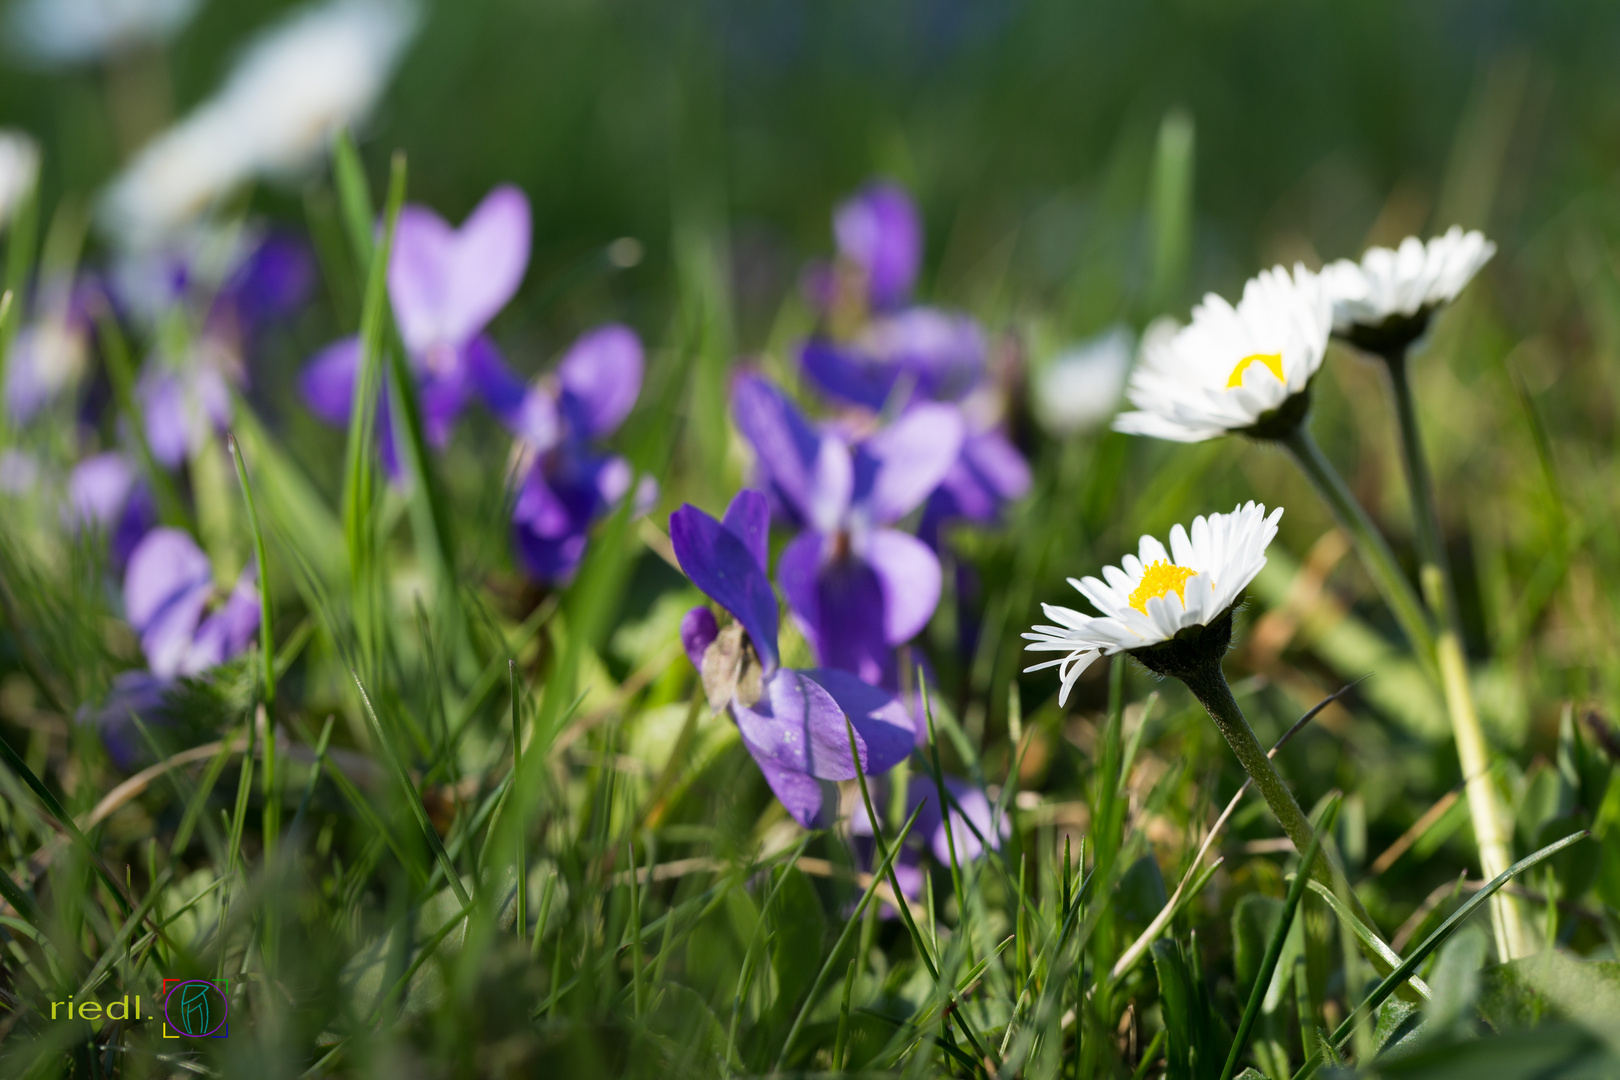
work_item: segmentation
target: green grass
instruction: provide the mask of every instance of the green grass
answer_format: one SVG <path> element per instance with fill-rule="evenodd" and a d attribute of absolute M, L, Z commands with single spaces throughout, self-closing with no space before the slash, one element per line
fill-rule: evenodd
<path fill-rule="evenodd" d="M 1446 6 L 1379 4 L 1352 12 L 1164 4 L 1113 13 L 1035 2 L 975 13 L 941 4 L 716 7 L 490 5 L 436 8 L 380 119 L 303 188 L 256 190 L 243 204 L 313 238 L 322 258 L 317 303 L 267 337 L 233 421 L 236 476 L 215 445 L 226 507 L 197 469 L 171 481 L 131 428 L 166 522 L 212 520 L 236 567 L 256 563 L 266 588 L 263 645 L 184 687 L 178 726 L 150 727 L 152 774 L 130 787 L 83 723 L 140 648 L 118 616 L 103 539 L 67 532 L 48 492 L 0 497 L 0 1077 L 951 1075 L 1215 1080 L 1250 1066 L 1277 1080 L 1318 1062 L 1385 1077 L 1603 1075 L 1620 1067 L 1619 475 L 1614 456 L 1620 325 L 1611 42 L 1620 24 L 1606 8 L 1509 5 L 1477 15 L 1481 46 Z M 964 649 L 952 586 L 920 644 L 936 672 L 929 748 L 909 768 L 985 782 L 1014 829 L 987 858 L 931 868 L 926 897 L 893 919 L 893 875 L 862 876 L 841 831 L 800 831 L 776 804 L 725 715 L 711 716 L 675 631 L 697 594 L 660 555 L 669 511 L 687 499 L 717 513 L 745 475 L 744 444 L 725 422 L 726 385 L 739 356 L 791 379 L 790 344 L 812 324 L 794 281 L 802 260 L 829 249 L 827 211 L 849 187 L 880 171 L 913 185 L 928 217 L 927 298 L 974 311 L 1022 365 L 1119 320 L 1139 328 L 1278 259 L 1318 261 L 1459 221 L 1488 229 L 1503 250 L 1412 361 L 1474 683 L 1519 865 L 1510 884 L 1548 952 L 1504 966 L 1474 940 L 1486 901 L 1441 697 L 1313 492 L 1281 453 L 1234 439 L 1188 448 L 1106 434 L 1047 439 L 1015 395 L 1011 423 L 1035 470 L 1034 489 L 999 528 L 961 530 L 952 549 L 978 572 L 977 641 Z M 418 198 L 458 219 L 492 184 L 510 178 L 536 202 L 535 257 L 524 292 L 493 329 L 517 367 L 543 371 L 578 330 L 609 317 L 633 323 L 649 346 L 648 382 L 615 447 L 662 486 L 653 514 L 605 518 L 573 584 L 550 592 L 522 579 L 508 552 L 507 440 L 484 415 L 465 422 L 442 455 L 427 448 L 391 319 L 370 221 Z M 1289 508 L 1226 665 L 1236 696 L 1267 746 L 1324 697 L 1365 676 L 1277 753 L 1278 764 L 1374 925 L 1330 889 L 1308 889 L 1263 802 L 1249 794 L 1204 851 L 1206 834 L 1246 777 L 1192 697 L 1126 662 L 1095 666 L 1060 710 L 1051 673 L 1024 676 L 1019 630 L 1140 535 L 1250 497 Z M 41 198 L 5 234 L 8 285 L 72 239 L 87 198 L 119 162 L 105 73 L 1 71 L 0 121 L 30 127 L 47 147 Z M 1372 364 L 1335 345 L 1316 388 L 1315 434 L 1410 571 L 1418 560 L 1386 389 Z M 110 315 L 96 326 L 93 380 L 107 408 L 85 432 L 66 413 L 0 434 L 58 476 L 86 450 L 115 443 L 149 339 Z M 149 1018 L 164 977 L 230 980 L 229 1038 L 165 1040 L 156 1022 L 69 1021 L 65 1003 L 139 996 Z M 352 437 L 324 429 L 297 406 L 290 379 L 316 347 L 359 329 L 367 345 Z M 279 4 L 214 4 L 165 58 L 177 102 L 203 96 L 235 42 Z M 379 394 L 403 414 L 404 488 L 383 481 L 368 429 Z M 910 825 L 863 785 L 845 785 L 846 808 L 864 797 L 892 850 Z M 627 270 L 602 254 L 620 236 L 638 237 L 648 257 Z M 21 320 L 16 305 L 0 317 L 0 356 Z"/>

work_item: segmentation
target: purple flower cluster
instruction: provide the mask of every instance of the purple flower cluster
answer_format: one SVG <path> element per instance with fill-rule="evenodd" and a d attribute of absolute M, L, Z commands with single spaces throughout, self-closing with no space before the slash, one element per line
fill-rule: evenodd
<path fill-rule="evenodd" d="M 952 520 L 994 522 L 1004 504 L 1025 495 L 1031 482 L 1027 462 L 1001 429 L 1002 397 L 988 376 L 988 340 L 982 328 L 970 316 L 933 307 L 907 304 L 921 263 L 922 231 L 914 205 L 898 185 L 874 182 L 837 209 L 833 221 L 840 254 L 833 271 L 821 270 L 810 275 L 810 298 L 823 311 L 822 329 L 799 349 L 800 368 L 809 381 L 836 403 L 872 411 L 914 407 L 919 401 L 949 404 L 960 412 L 963 430 L 955 458 L 929 497 L 919 534 L 932 546 L 938 547 L 941 526 Z"/>
<path fill-rule="evenodd" d="M 915 207 L 899 187 L 876 183 L 839 208 L 834 220 L 840 259 L 810 270 L 806 288 L 823 315 L 823 329 L 799 351 L 802 372 L 839 410 L 830 420 L 814 423 L 786 393 L 756 373 L 743 373 L 732 386 L 732 418 L 754 453 L 754 475 L 720 522 L 688 504 L 671 516 L 670 532 L 677 559 L 689 578 L 735 621 L 723 627 L 709 606 L 691 610 L 682 627 L 683 642 L 714 708 L 726 707 L 778 799 L 802 825 L 826 824 L 832 806 L 826 783 L 855 776 L 845 720 L 855 729 L 862 773 L 881 774 L 926 741 L 926 727 L 897 696 L 902 688 L 901 651 L 930 621 L 941 597 L 940 526 L 951 519 L 994 520 L 1003 505 L 1029 488 L 1028 466 L 985 408 L 986 337 L 967 316 L 907 304 L 921 262 L 922 229 Z M 776 561 L 775 584 L 820 666 L 807 672 L 781 668 L 777 646 L 778 604 L 769 573 L 769 533 L 772 520 L 792 532 Z M 1001 836 L 983 792 L 952 778 L 949 787 L 991 844 Z M 939 809 L 920 831 L 948 859 Z M 976 858 L 983 850 L 964 823 L 956 836 L 960 858 Z M 930 781 L 910 789 L 917 802 L 938 799 Z M 916 850 L 903 855 L 903 872 L 920 881 Z"/>
<path fill-rule="evenodd" d="M 420 399 L 426 437 L 432 446 L 443 448 L 468 403 L 477 398 L 513 433 L 520 443 L 520 477 L 513 515 L 513 542 L 519 561 L 532 576 L 549 584 L 569 581 L 583 558 L 591 526 L 631 491 L 634 474 L 627 460 L 601 450 L 598 444 L 618 428 L 638 400 L 644 364 L 641 342 L 629 328 L 610 324 L 583 335 L 566 353 L 555 374 L 528 385 L 511 371 L 485 329 L 520 288 L 529 261 L 531 222 L 528 198 L 513 186 L 494 189 L 457 229 L 423 206 L 405 206 L 398 220 L 388 272 L 389 297 Z M 317 416 L 337 426 L 349 423 L 358 372 L 360 341 L 352 336 L 326 347 L 304 368 L 298 384 L 305 401 Z M 383 409 L 381 428 L 384 459 L 391 475 L 398 475 L 389 412 Z M 645 481 L 635 497 L 644 506 L 656 493 Z"/>
<path fill-rule="evenodd" d="M 116 680 L 106 705 L 92 717 L 116 765 L 129 769 L 143 757 L 143 743 L 135 729 L 134 718 L 151 727 L 168 723 L 166 699 L 176 679 L 198 675 L 246 651 L 259 631 L 261 615 L 260 598 L 253 568 L 244 570 L 231 590 L 222 596 L 215 584 L 213 564 L 186 532 L 161 526 L 146 533 L 129 555 L 123 586 L 124 615 L 138 634 L 148 668 L 123 672 Z"/>
<path fill-rule="evenodd" d="M 426 206 L 409 205 L 401 209 L 387 275 L 389 297 L 418 392 L 426 437 L 433 446 L 443 447 L 471 396 L 501 391 L 508 378 L 495 343 L 483 332 L 521 286 L 529 259 L 531 226 L 528 199 L 516 187 L 502 186 L 491 192 L 456 230 Z M 302 370 L 298 386 L 308 406 L 321 419 L 342 427 L 349 422 L 358 374 L 361 344 L 356 335 L 327 346 Z M 389 417 L 383 412 L 385 458 L 392 473 L 397 471 L 397 457 L 387 433 Z"/>

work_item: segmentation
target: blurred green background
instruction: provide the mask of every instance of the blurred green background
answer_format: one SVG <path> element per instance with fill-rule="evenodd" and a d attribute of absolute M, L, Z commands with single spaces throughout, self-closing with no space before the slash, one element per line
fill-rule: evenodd
<path fill-rule="evenodd" d="M 1457 222 L 1486 229 L 1514 255 L 1611 182 L 1620 150 L 1620 16 L 1610 4 L 1153 2 L 1108 5 L 1054 2 L 664 3 L 465 0 L 432 6 L 365 141 L 375 161 L 398 145 L 412 156 L 412 194 L 456 218 L 499 179 L 520 183 L 536 201 L 538 246 L 531 287 L 590 247 L 626 234 L 646 239 L 655 254 L 628 287 L 643 305 L 667 295 L 667 239 L 677 222 L 706 215 L 729 222 L 745 307 L 768 310 L 793 277 L 798 253 L 825 248 L 829 206 L 874 172 L 911 185 L 927 213 L 930 270 L 942 295 L 955 300 L 1005 279 L 1024 305 L 1063 295 L 1088 249 L 1107 244 L 1128 247 L 1118 307 L 1140 318 L 1144 257 L 1139 220 L 1156 128 L 1167 109 L 1185 108 L 1197 124 L 1196 230 L 1183 302 L 1209 287 L 1231 292 L 1259 261 L 1354 254 L 1364 241 Z M 118 72 L 37 73 L 10 64 L 0 75 L 0 116 L 46 141 L 46 189 L 89 192 L 114 171 L 121 145 L 162 119 L 157 109 L 118 132 L 105 106 Z M 210 3 L 168 49 L 167 107 L 180 112 L 214 90 L 244 40 L 293 5 L 235 0 Z M 1080 322 L 1115 316 L 1094 298 Z"/>

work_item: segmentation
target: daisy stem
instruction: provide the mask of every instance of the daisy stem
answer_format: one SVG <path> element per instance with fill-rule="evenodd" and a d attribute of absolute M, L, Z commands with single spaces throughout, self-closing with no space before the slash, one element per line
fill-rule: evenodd
<path fill-rule="evenodd" d="M 1466 787 L 1469 809 L 1484 878 L 1490 880 L 1506 870 L 1512 861 L 1505 809 L 1490 779 L 1490 752 L 1472 696 L 1452 578 L 1443 539 L 1431 475 L 1423 448 L 1407 366 L 1406 350 L 1401 348 L 1382 354 L 1389 371 L 1404 466 L 1421 565 L 1420 579 L 1426 599 L 1439 624 L 1436 658 Z M 1516 899 L 1499 890 L 1490 900 L 1493 929 L 1498 952 L 1504 960 L 1519 958 L 1532 952 L 1523 914 Z"/>
<path fill-rule="evenodd" d="M 1435 674 L 1436 643 L 1433 625 L 1423 605 L 1381 534 L 1302 422 L 1291 433 L 1280 440 L 1330 508 L 1339 523 L 1347 532 L 1363 563 L 1402 628 L 1422 666 L 1431 676 Z"/>
<path fill-rule="evenodd" d="M 1297 850 L 1302 853 L 1311 849 L 1314 832 L 1309 820 L 1252 730 L 1230 690 L 1217 658 L 1178 675 L 1204 707 L 1254 783 Z M 1325 849 L 1310 869 L 1313 876 L 1332 889 L 1336 867 L 1332 867 Z"/>

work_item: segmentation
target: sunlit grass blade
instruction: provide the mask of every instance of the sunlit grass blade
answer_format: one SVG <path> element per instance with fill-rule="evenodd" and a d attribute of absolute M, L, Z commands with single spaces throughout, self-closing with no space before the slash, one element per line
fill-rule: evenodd
<path fill-rule="evenodd" d="M 342 503 L 345 537 L 357 600 L 356 617 L 366 614 L 371 604 L 374 508 L 376 418 L 383 378 L 382 353 L 387 323 L 387 271 L 396 226 L 405 195 L 406 166 L 403 154 L 394 155 L 380 241 L 370 252 L 360 330 L 359 357 L 348 430 Z M 361 640 L 368 645 L 372 628 L 368 627 Z"/>

